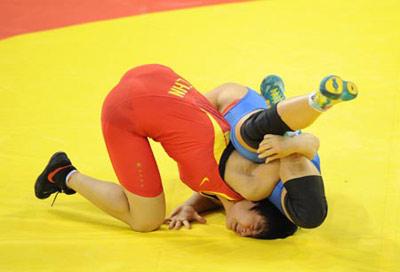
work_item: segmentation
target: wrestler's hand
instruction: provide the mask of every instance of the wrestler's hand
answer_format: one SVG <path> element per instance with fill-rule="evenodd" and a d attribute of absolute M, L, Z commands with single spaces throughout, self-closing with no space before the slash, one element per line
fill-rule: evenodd
<path fill-rule="evenodd" d="M 274 160 L 286 157 L 296 152 L 296 150 L 293 145 L 292 137 L 287 137 L 276 135 L 267 134 L 264 137 L 263 141 L 261 142 L 257 151 L 259 159 L 266 159 L 265 163 L 268 163 Z"/>
<path fill-rule="evenodd" d="M 203 224 L 206 223 L 206 219 L 199 215 L 193 207 L 188 205 L 184 205 L 179 207 L 173 211 L 173 212 L 169 217 L 165 219 L 164 224 L 168 224 L 169 225 L 169 229 L 173 229 L 177 230 L 184 226 L 188 229 L 192 228 L 191 227 L 191 222 L 197 221 L 198 222 Z"/>

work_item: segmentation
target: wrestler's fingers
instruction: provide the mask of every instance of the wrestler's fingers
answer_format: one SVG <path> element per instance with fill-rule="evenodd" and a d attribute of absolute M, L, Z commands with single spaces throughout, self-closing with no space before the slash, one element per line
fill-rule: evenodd
<path fill-rule="evenodd" d="M 258 155 L 259 158 L 265 158 L 271 156 L 276 155 L 276 153 L 275 149 L 270 149 Z"/>
<path fill-rule="evenodd" d="M 266 164 L 273 161 L 277 159 L 279 159 L 278 155 L 272 155 L 274 156 L 269 156 L 266 160 L 265 162 Z"/>
<path fill-rule="evenodd" d="M 262 143 L 259 146 L 258 150 L 257 148 L 257 153 L 259 153 L 263 152 L 272 148 L 272 145 L 269 143 Z"/>
<path fill-rule="evenodd" d="M 268 144 L 273 140 L 269 138 L 266 138 L 262 140 L 259 145 L 261 146 L 264 145 Z"/>
<path fill-rule="evenodd" d="M 199 213 L 195 213 L 195 220 L 199 222 L 200 223 L 205 224 L 206 223 L 206 219 L 198 214 Z"/>
<path fill-rule="evenodd" d="M 270 139 L 275 137 L 277 135 L 270 134 L 266 134 L 265 136 L 264 134 L 264 139 Z"/>
<path fill-rule="evenodd" d="M 183 220 L 183 224 L 188 230 L 189 228 L 190 230 L 191 226 L 188 220 Z"/>
<path fill-rule="evenodd" d="M 180 229 L 182 225 L 182 221 L 177 221 L 174 227 L 175 230 L 179 230 Z"/>
<path fill-rule="evenodd" d="M 266 144 L 262 145 L 260 144 L 257 150 L 257 153 L 265 152 L 264 151 L 269 149 L 273 147 L 272 146 L 268 144 L 268 145 Z"/>
<path fill-rule="evenodd" d="M 262 159 L 267 157 L 268 156 L 264 153 L 266 152 L 259 154 L 258 153 L 258 158 Z"/>
<path fill-rule="evenodd" d="M 176 223 L 176 221 L 175 220 L 171 220 L 170 224 L 169 222 L 169 227 L 168 225 L 169 230 L 173 229 Z"/>

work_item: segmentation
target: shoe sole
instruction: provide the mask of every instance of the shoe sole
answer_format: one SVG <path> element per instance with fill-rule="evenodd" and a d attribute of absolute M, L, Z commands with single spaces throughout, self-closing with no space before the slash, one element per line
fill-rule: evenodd
<path fill-rule="evenodd" d="M 357 97 L 358 95 L 358 89 L 356 85 L 352 82 L 346 82 L 345 89 L 342 95 L 341 96 L 341 100 L 346 101 L 351 100 Z"/>
<path fill-rule="evenodd" d="M 320 88 L 320 92 L 325 96 L 332 99 L 336 100 L 340 98 L 340 97 L 343 92 L 344 87 L 344 83 L 342 79 L 340 77 L 336 76 L 328 76 L 321 81 Z"/>
<path fill-rule="evenodd" d="M 334 100 L 339 100 L 346 101 L 351 100 L 357 97 L 358 93 L 357 87 L 356 86 L 353 82 L 347 81 L 342 80 L 341 78 L 337 76 L 332 75 L 323 79 L 320 84 L 320 92 L 325 96 Z"/>

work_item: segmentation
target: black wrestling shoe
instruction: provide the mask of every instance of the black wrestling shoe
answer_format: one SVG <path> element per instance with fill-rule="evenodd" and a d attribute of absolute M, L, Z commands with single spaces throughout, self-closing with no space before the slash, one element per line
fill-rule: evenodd
<path fill-rule="evenodd" d="M 47 165 L 43 171 L 36 180 L 34 188 L 36 197 L 40 199 L 44 199 L 48 198 L 51 194 L 56 193 L 64 193 L 69 195 L 77 193 L 70 188 L 66 187 L 66 180 L 67 175 L 76 169 L 72 164 L 65 152 L 56 152 L 50 159 Z"/>

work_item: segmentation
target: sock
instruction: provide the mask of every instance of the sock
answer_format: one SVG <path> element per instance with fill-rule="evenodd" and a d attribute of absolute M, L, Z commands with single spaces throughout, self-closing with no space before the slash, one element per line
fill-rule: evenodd
<path fill-rule="evenodd" d="M 73 173 L 78 172 L 77 170 L 71 170 L 73 171 L 69 172 L 65 179 L 66 186 L 70 188 L 69 185 L 69 179 Z"/>
<path fill-rule="evenodd" d="M 309 105 L 316 110 L 320 112 L 323 112 L 329 109 L 333 104 L 332 100 L 330 98 L 326 97 L 319 92 L 316 92 L 309 95 Z"/>

